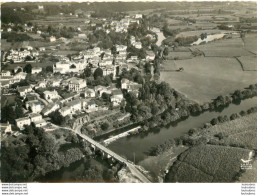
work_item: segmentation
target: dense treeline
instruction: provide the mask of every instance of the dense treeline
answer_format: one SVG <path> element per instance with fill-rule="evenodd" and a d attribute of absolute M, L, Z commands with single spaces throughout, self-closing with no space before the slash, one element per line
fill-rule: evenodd
<path fill-rule="evenodd" d="M 97 182 L 106 180 L 110 182 L 116 181 L 115 175 L 119 167 L 109 168 L 97 162 L 91 163 L 90 155 L 92 154 L 88 144 L 79 139 L 76 135 L 68 131 L 59 130 L 49 133 L 40 128 L 36 128 L 32 126 L 27 126 L 21 135 L 15 139 L 9 137 L 2 141 L 1 158 L 1 169 L 2 167 L 1 176 L 3 182 L 29 182 L 34 181 L 52 171 L 56 171 L 63 167 L 67 167 L 72 163 L 78 161 L 86 155 L 87 158 L 83 160 L 86 165 L 85 169 L 82 174 L 75 178 L 77 181 L 78 179 Z"/>
<path fill-rule="evenodd" d="M 7 42 L 21 42 L 25 41 L 34 40 L 31 37 L 26 34 L 21 34 L 13 32 L 11 33 L 2 33 L 2 39 L 7 39 Z"/>
<path fill-rule="evenodd" d="M 71 163 L 76 161 L 83 157 L 81 149 L 75 147 L 67 150 L 66 152 L 58 152 L 58 146 L 55 142 L 55 139 L 47 133 L 41 128 L 35 128 L 31 126 L 27 126 L 24 131 L 26 134 L 22 135 L 19 139 L 11 140 L 13 139 L 5 139 L 2 143 L 1 155 L 2 181 L 9 182 L 20 182 L 33 181 L 34 178 L 54 170 L 58 170 L 60 167 L 67 166 Z M 79 143 L 79 139 L 75 135 L 71 134 L 67 134 L 66 138 L 75 143 Z"/>

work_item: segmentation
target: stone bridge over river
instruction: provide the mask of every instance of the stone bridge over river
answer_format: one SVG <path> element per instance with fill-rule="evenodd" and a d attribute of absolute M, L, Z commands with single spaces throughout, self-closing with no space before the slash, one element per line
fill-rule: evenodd
<path fill-rule="evenodd" d="M 92 147 L 96 150 L 100 150 L 102 154 L 107 156 L 107 158 L 112 158 L 127 166 L 133 175 L 137 177 L 138 179 L 144 183 L 150 183 L 150 182 L 136 166 L 134 163 L 128 160 L 116 153 L 99 143 L 94 140 L 86 135 L 85 135 L 79 132 L 82 126 L 81 125 L 74 129 L 60 127 L 63 129 L 67 129 L 70 130 L 74 132 L 82 138 L 87 142 L 91 144 L 91 148 Z"/>

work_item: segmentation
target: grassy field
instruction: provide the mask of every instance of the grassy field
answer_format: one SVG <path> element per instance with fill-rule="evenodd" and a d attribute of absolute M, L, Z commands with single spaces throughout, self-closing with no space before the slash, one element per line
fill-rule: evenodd
<path fill-rule="evenodd" d="M 231 121 L 220 124 L 218 124 L 207 129 L 200 134 L 200 136 L 203 136 L 208 138 L 209 139 L 216 139 L 216 143 L 221 144 L 233 146 L 237 146 L 252 149 L 257 149 L 257 113 L 254 113 Z M 220 140 L 214 136 L 221 133 L 224 137 Z"/>
<path fill-rule="evenodd" d="M 244 71 L 257 71 L 257 56 L 242 56 L 238 58 L 238 59 L 241 63 L 243 67 Z"/>
<path fill-rule="evenodd" d="M 245 49 L 253 53 L 257 54 L 257 41 L 256 43 L 257 35 L 255 34 L 249 34 L 244 38 L 245 48 Z"/>
<path fill-rule="evenodd" d="M 182 37 L 195 36 L 199 36 L 203 33 L 207 33 L 208 35 L 215 34 L 219 34 L 228 32 L 232 32 L 231 31 L 227 31 L 215 29 L 213 30 L 202 30 L 192 31 L 188 31 L 182 32 L 176 35 L 176 37 Z"/>
<path fill-rule="evenodd" d="M 170 59 L 189 59 L 193 57 L 191 52 L 169 52 L 169 54 L 167 58 Z"/>
<path fill-rule="evenodd" d="M 248 159 L 248 157 L 250 150 L 246 149 L 236 148 L 223 146 L 205 145 L 199 145 L 189 149 L 181 154 L 178 159 L 172 167 L 166 178 L 166 182 L 233 182 L 240 170 L 241 163 L 241 159 Z"/>
<path fill-rule="evenodd" d="M 171 66 L 176 68 L 183 67 L 185 71 L 181 72 L 161 72 L 161 80 L 169 83 L 171 87 L 177 90 L 186 95 L 189 99 L 194 100 L 200 103 L 207 102 L 216 97 L 220 95 L 226 95 L 238 89 L 242 89 L 249 86 L 251 84 L 257 83 L 257 72 L 253 71 L 242 71 L 242 68 L 240 64 L 235 58 L 205 57 L 194 57 L 196 58 L 185 60 L 178 60 L 172 62 Z M 170 67 L 166 63 L 165 66 Z M 173 62 L 176 64 L 174 66 Z"/>

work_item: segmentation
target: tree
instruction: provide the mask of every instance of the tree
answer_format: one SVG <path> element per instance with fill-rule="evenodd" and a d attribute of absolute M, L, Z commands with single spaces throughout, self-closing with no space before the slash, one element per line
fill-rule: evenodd
<path fill-rule="evenodd" d="M 104 131 L 106 131 L 109 127 L 110 126 L 108 122 L 105 122 L 101 124 L 101 129 Z"/>
<path fill-rule="evenodd" d="M 76 67 L 73 63 L 70 67 L 71 69 L 75 69 Z"/>
<path fill-rule="evenodd" d="M 30 64 L 28 64 L 24 67 L 23 71 L 27 73 L 31 74 L 32 70 L 32 65 Z"/>
<path fill-rule="evenodd" d="M 163 55 L 166 56 L 168 56 L 169 52 L 168 47 L 165 47 L 164 52 L 163 50 Z"/>
<path fill-rule="evenodd" d="M 103 70 L 101 68 L 97 68 L 94 73 L 94 79 L 97 79 L 97 77 L 103 77 Z"/>
<path fill-rule="evenodd" d="M 54 112 L 49 115 L 50 119 L 51 117 L 52 122 L 58 125 L 62 125 L 65 121 L 65 118 L 61 115 L 59 111 L 58 110 Z"/>
<path fill-rule="evenodd" d="M 51 66 L 47 66 L 46 68 L 46 72 L 53 72 L 53 67 Z"/>
<path fill-rule="evenodd" d="M 91 69 L 88 65 L 84 70 L 84 76 L 86 77 L 90 77 L 92 74 Z"/>
<path fill-rule="evenodd" d="M 16 114 L 13 109 L 12 106 L 8 105 L 6 106 L 1 108 L 1 122 L 5 122 L 3 123 L 9 122 L 13 124 L 15 124 Z"/>

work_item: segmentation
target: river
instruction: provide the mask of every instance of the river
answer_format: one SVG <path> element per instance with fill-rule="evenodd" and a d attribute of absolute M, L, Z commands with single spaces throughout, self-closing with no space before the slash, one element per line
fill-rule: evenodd
<path fill-rule="evenodd" d="M 230 104 L 229 106 L 225 108 L 221 111 L 211 111 L 213 112 L 208 111 L 201 114 L 197 116 L 191 116 L 185 120 L 181 121 L 173 126 L 165 127 L 158 129 L 159 128 L 154 129 L 149 132 L 136 135 L 132 135 L 127 137 L 122 138 L 111 143 L 108 147 L 115 152 L 126 157 L 128 159 L 132 161 L 134 160 L 134 153 L 135 155 L 135 159 L 136 163 L 143 160 L 147 157 L 147 153 L 151 150 L 151 148 L 157 145 L 164 143 L 166 140 L 179 137 L 186 133 L 190 128 L 194 128 L 201 127 L 212 119 L 221 115 L 225 115 L 229 116 L 234 113 L 238 113 L 242 110 L 246 110 L 254 106 L 257 106 L 257 97 L 252 98 L 244 100 L 238 105 L 234 104 Z"/>

